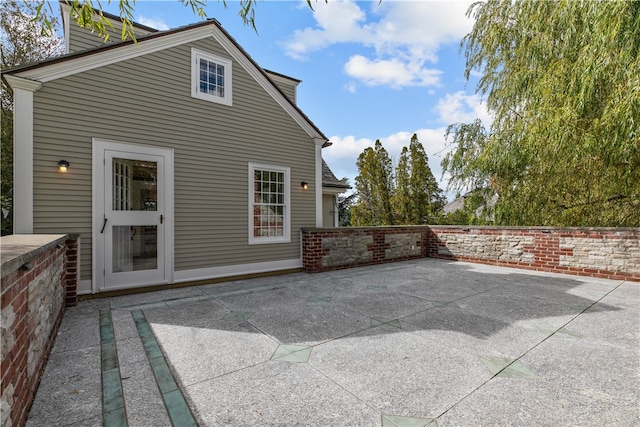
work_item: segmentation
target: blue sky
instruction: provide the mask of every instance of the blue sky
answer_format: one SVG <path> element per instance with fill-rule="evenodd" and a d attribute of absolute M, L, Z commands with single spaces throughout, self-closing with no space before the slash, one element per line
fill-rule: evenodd
<path fill-rule="evenodd" d="M 447 150 L 444 134 L 448 124 L 480 118 L 489 124 L 489 117 L 479 95 L 475 95 L 476 77 L 468 82 L 464 79 L 464 57 L 459 51 L 460 40 L 472 28 L 473 20 L 465 16 L 470 1 L 398 1 L 392 0 L 356 2 L 346 1 L 312 2 L 315 11 L 310 10 L 305 1 L 259 1 L 255 8 L 257 33 L 250 27 L 244 26 L 238 15 L 239 3 L 228 0 L 226 10 L 221 2 L 209 0 L 206 9 L 208 17 L 216 18 L 222 25 L 262 67 L 302 80 L 298 88 L 298 105 L 334 144 L 323 150 L 323 156 L 338 178 L 348 177 L 352 185 L 357 174 L 356 159 L 364 149 L 380 139 L 395 163 L 403 146 L 408 145 L 412 134 L 416 132 L 429 157 L 429 164 L 437 180 L 441 179 L 440 161 Z M 134 16 L 137 22 L 162 30 L 196 22 L 200 19 L 176 0 L 156 1 L 137 1 Z M 117 0 L 113 0 L 104 10 L 117 14 Z M 446 190 L 447 176 L 440 181 L 441 189 Z M 453 192 L 446 194 L 452 200 Z"/>

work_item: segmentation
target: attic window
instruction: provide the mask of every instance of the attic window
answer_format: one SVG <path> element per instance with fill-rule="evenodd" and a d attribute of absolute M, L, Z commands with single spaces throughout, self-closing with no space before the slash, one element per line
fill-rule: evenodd
<path fill-rule="evenodd" d="M 233 101 L 231 97 L 232 91 L 231 81 L 232 73 L 232 64 L 230 60 L 219 57 L 196 49 L 192 49 L 192 96 L 201 99 L 231 106 Z"/>

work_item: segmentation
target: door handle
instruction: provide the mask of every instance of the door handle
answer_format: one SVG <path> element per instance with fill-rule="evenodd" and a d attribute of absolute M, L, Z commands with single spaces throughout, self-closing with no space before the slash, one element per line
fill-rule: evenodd
<path fill-rule="evenodd" d="M 102 228 L 100 232 L 102 234 L 103 234 L 107 223 L 107 219 L 108 220 L 105 216 Z"/>
<path fill-rule="evenodd" d="M 164 216 L 162 213 L 160 216 L 160 224 L 163 224 Z"/>

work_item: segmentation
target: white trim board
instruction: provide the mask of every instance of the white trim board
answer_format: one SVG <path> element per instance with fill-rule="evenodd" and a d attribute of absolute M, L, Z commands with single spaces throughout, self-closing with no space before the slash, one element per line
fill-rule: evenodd
<path fill-rule="evenodd" d="M 174 272 L 175 281 L 172 283 L 182 283 L 187 282 L 221 278 L 264 273 L 302 268 L 302 259 L 292 259 L 290 260 L 266 262 L 207 268 L 178 271 Z M 79 282 L 78 291 L 78 295 L 86 295 L 92 293 L 92 280 L 83 280 Z"/>
<path fill-rule="evenodd" d="M 270 272 L 282 270 L 295 269 L 302 268 L 302 259 L 292 259 L 288 260 L 274 261 L 246 264 L 244 264 L 188 270 L 177 271 L 174 273 L 175 283 L 212 279 L 226 277 Z"/>

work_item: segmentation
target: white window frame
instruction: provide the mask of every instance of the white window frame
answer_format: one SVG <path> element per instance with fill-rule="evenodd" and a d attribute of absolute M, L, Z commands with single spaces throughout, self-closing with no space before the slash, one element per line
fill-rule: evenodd
<path fill-rule="evenodd" d="M 232 106 L 232 61 L 207 52 L 192 48 L 191 80 L 192 92 L 192 97 L 208 101 L 222 104 Z M 206 93 L 202 93 L 199 89 L 200 85 L 200 78 L 199 65 L 200 59 L 216 63 L 225 67 L 224 83 L 224 97 L 222 97 Z"/>
<path fill-rule="evenodd" d="M 248 165 L 248 194 L 248 241 L 249 245 L 277 243 L 289 243 L 291 234 L 290 231 L 291 220 L 290 191 L 290 167 L 272 165 L 255 163 L 250 162 Z M 255 191 L 254 182 L 254 174 L 256 170 L 284 173 L 284 205 L 285 203 L 283 226 L 283 236 L 273 237 L 254 237 L 254 195 Z"/>

